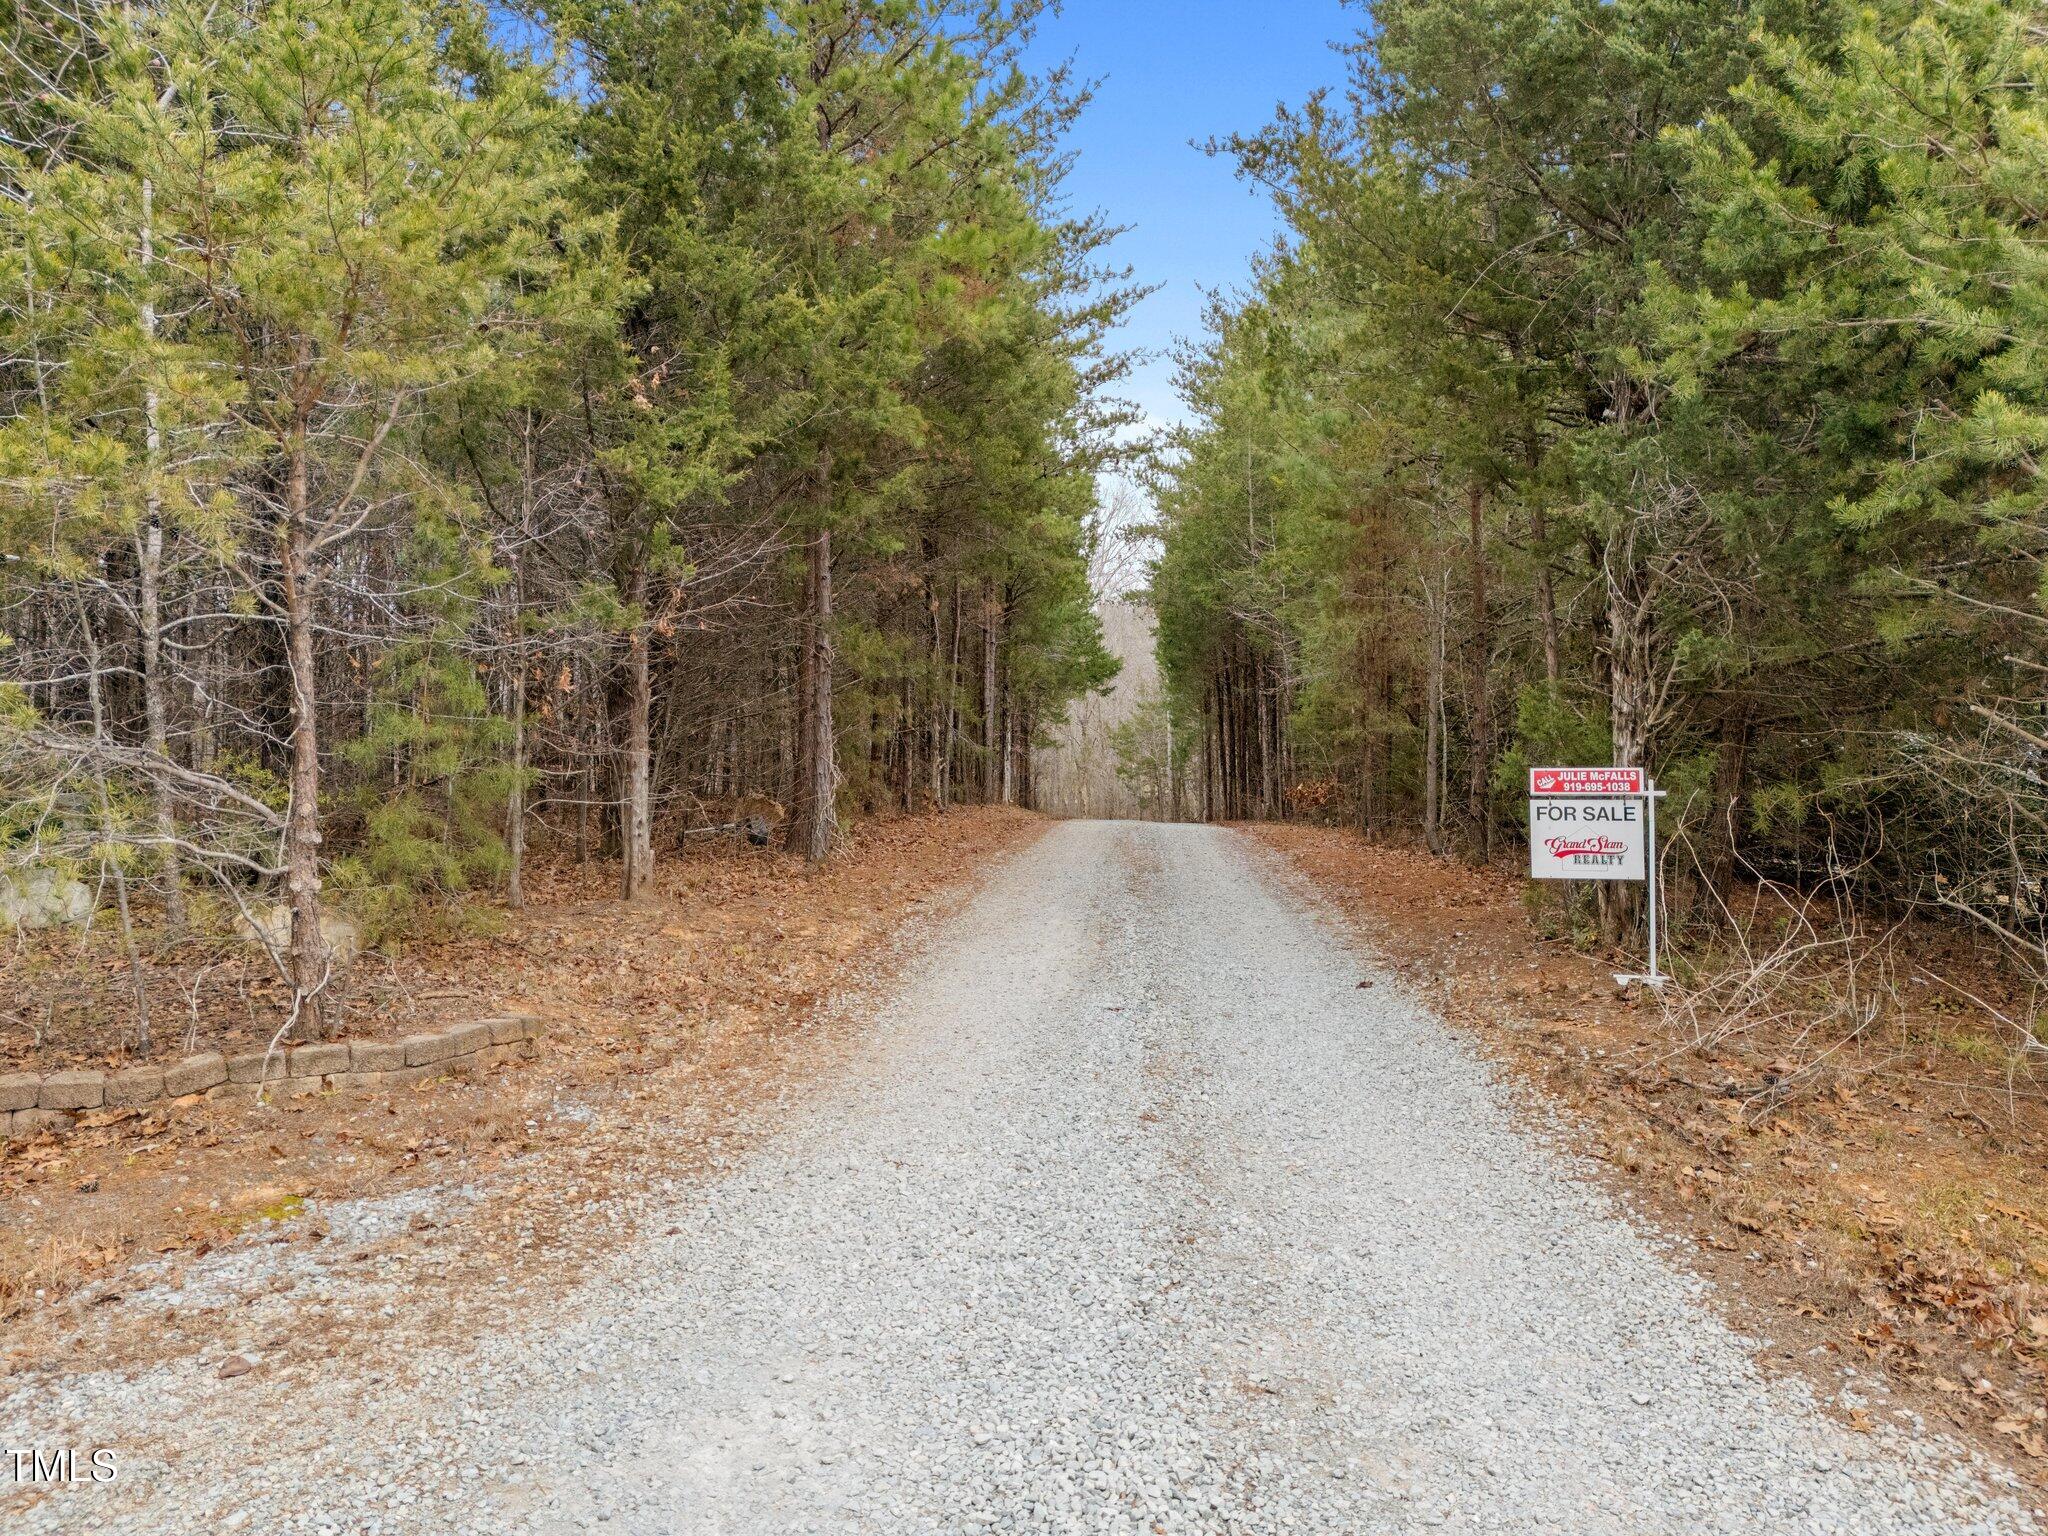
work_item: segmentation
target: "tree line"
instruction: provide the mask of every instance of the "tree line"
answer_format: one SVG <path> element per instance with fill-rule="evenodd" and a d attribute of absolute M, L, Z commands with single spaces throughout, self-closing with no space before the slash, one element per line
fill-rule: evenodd
<path fill-rule="evenodd" d="M 663 847 L 750 804 L 786 805 L 788 846 L 821 859 L 843 812 L 1031 798 L 1031 743 L 1067 700 L 1110 677 L 1085 575 L 1096 526 L 1094 479 L 1125 420 L 1103 336 L 1135 294 L 1102 260 L 1111 228 L 1065 207 L 1060 134 L 1086 97 L 1062 70 L 1034 76 L 1020 64 L 1041 0 L 576 0 L 531 10 L 473 0 L 17 0 L 0 8 L 0 654 L 0 837 L 14 901 L 52 871 L 85 886 L 128 948 L 233 920 L 273 943 L 301 1033 L 317 1034 L 337 957 L 334 913 L 388 931 L 416 901 L 495 892 L 517 907 L 531 838 L 618 860 L 625 897 L 649 891 Z"/>
<path fill-rule="evenodd" d="M 1647 764 L 1671 793 L 1663 817 L 1680 908 L 1708 917 L 1739 871 L 1952 914 L 2034 962 L 2048 962 L 2040 918 L 2048 741 L 2048 522 L 2040 457 L 2048 438 L 2048 253 L 2041 220 L 2048 181 L 2048 8 L 2014 0 L 1373 0 L 1341 84 L 1216 149 L 1272 193 L 1286 230 L 1246 292 L 1216 302 L 1209 336 L 1181 358 L 1191 418 L 1159 476 L 1161 554 L 1153 578 L 1163 658 L 1211 815 L 1253 817 L 1328 806 L 1365 827 L 1484 857 L 1513 835 L 1533 762 Z"/>

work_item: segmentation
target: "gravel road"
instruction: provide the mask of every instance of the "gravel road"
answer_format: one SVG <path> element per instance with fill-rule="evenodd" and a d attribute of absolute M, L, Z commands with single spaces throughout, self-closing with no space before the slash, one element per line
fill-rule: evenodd
<path fill-rule="evenodd" d="M 476 1348 L 420 1351 L 405 1385 L 362 1381 L 345 1356 L 287 1400 L 244 1395 L 236 1381 L 93 1376 L 0 1401 L 7 1443 L 128 1444 L 174 1417 L 184 1456 L 35 1506 L 13 1530 L 731 1533 L 1201 1532 L 2004 1533 L 2036 1530 L 1991 1473 L 1932 1436 L 1853 1431 L 1799 1383 L 1767 1379 L 1659 1240 L 1622 1216 L 1419 1001 L 1319 921 L 1304 894 L 1247 840 L 1217 829 L 1068 822 L 1004 865 L 895 982 L 845 1064 L 773 1114 L 777 1129 L 752 1152 L 652 1203 L 614 1263 Z M 318 1442 L 283 1464 L 260 1448 L 287 1424 Z"/>

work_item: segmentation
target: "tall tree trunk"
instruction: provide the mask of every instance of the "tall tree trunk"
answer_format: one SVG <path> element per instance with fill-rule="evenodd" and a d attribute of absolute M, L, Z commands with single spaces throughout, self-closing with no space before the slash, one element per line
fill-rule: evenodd
<path fill-rule="evenodd" d="M 915 810 L 916 785 L 923 730 L 919 720 L 914 677 L 905 676 L 902 693 L 902 714 L 898 734 L 896 765 L 899 807 L 905 814 Z"/>
<path fill-rule="evenodd" d="M 1630 598 L 1618 595 L 1610 604 L 1610 723 L 1615 766 L 1644 766 L 1651 720 L 1653 683 L 1649 628 L 1646 615 Z"/>
<path fill-rule="evenodd" d="M 102 857 L 102 870 L 111 875 L 137 1017 L 136 1041 L 139 1051 L 146 1056 L 151 1048 L 151 1013 L 134 932 L 126 876 L 117 858 Z M 102 687 L 102 653 L 91 619 L 81 601 L 79 615 L 86 652 L 88 691 L 95 747 L 103 747 L 107 739 L 106 716 Z M 104 761 L 96 754 L 92 761 L 105 843 L 110 847 L 114 837 L 114 816 Z"/>
<path fill-rule="evenodd" d="M 946 676 L 943 750 L 940 758 L 941 766 L 939 806 L 942 810 L 950 808 L 958 733 L 959 711 L 959 677 L 963 622 L 960 582 L 955 578 L 951 599 L 952 617 L 949 651 L 945 668 Z"/>
<path fill-rule="evenodd" d="M 1035 766 L 1033 747 L 1036 725 L 1035 718 L 1027 709 L 1018 728 L 1018 754 L 1017 767 L 1018 803 L 1027 810 L 1037 810 Z"/>
<path fill-rule="evenodd" d="M 577 808 L 576 853 L 578 867 L 588 867 L 591 855 L 591 815 L 597 795 L 597 769 L 602 712 L 599 691 L 584 674 L 580 656 L 575 662 L 576 698 L 589 700 L 588 708 L 577 709 L 580 727 L 577 736 L 580 754 L 579 773 L 580 789 Z"/>
<path fill-rule="evenodd" d="M 526 844 L 527 706 L 527 658 L 524 629 L 526 543 L 532 536 L 534 474 L 533 421 L 531 408 L 523 413 L 521 436 L 521 471 L 519 543 L 511 558 L 509 645 L 508 661 L 511 671 L 510 711 L 512 724 L 511 777 L 506 803 L 507 904 L 514 911 L 524 907 L 523 873 Z"/>
<path fill-rule="evenodd" d="M 946 731 L 945 720 L 949 687 L 941 680 L 944 669 L 943 633 L 940 597 L 935 587 L 927 590 L 931 633 L 930 663 L 931 691 L 929 703 L 929 793 L 932 807 L 943 808 L 945 791 Z"/>
<path fill-rule="evenodd" d="M 831 558 L 830 527 L 820 527 L 810 540 L 806 586 L 805 662 L 800 688 L 800 742 L 797 803 L 790 824 L 789 847 L 811 861 L 821 861 L 829 854 L 836 829 L 837 764 L 832 705 L 833 671 Z"/>
<path fill-rule="evenodd" d="M 799 746 L 793 811 L 787 835 L 788 846 L 814 863 L 828 856 L 836 827 L 836 747 L 832 717 L 831 538 L 829 524 L 822 523 L 811 539 L 806 577 L 806 621 L 798 705 Z M 814 84 L 822 84 L 829 73 L 837 43 L 822 32 L 814 39 L 810 73 Z M 820 92 L 815 129 L 820 150 L 829 156 L 833 151 L 832 117 Z M 819 481 L 821 518 L 827 510 L 831 489 L 830 450 L 821 455 Z"/>
<path fill-rule="evenodd" d="M 137 539 L 139 640 L 147 749 L 160 759 L 168 756 L 167 693 L 163 667 L 161 581 L 164 550 L 163 510 L 159 477 L 162 467 L 161 405 L 151 357 L 151 375 L 144 394 L 145 470 L 145 518 Z M 171 932 L 182 932 L 186 922 L 174 802 L 168 778 L 158 773 L 152 781 L 153 811 L 160 848 L 158 860 L 164 886 L 164 915 Z M 156 306 L 148 283 L 154 260 L 153 225 L 153 183 L 145 177 L 141 187 L 142 211 L 140 249 L 145 291 L 140 319 L 146 341 L 153 346 L 158 330 Z"/>
<path fill-rule="evenodd" d="M 527 684 L 524 654 L 514 652 L 510 707 L 512 731 L 511 758 L 512 777 L 507 792 L 506 819 L 506 844 L 507 864 L 506 901 L 513 911 L 524 907 L 523 871 L 526 845 L 526 784 L 528 748 L 526 722 Z"/>
<path fill-rule="evenodd" d="M 1612 760 L 1615 765 L 1647 768 L 1648 743 L 1657 707 L 1652 645 L 1653 604 L 1647 575 L 1634 562 L 1633 538 L 1625 537 L 1619 550 L 1610 548 L 1607 565 L 1608 673 Z M 1637 923 L 1642 909 L 1642 894 L 1635 885 L 1602 882 L 1600 892 L 1603 935 L 1613 942 Z"/>
<path fill-rule="evenodd" d="M 1231 679 L 1229 651 L 1225 651 L 1221 665 L 1217 670 L 1217 751 L 1217 817 L 1223 821 L 1231 820 Z"/>
<path fill-rule="evenodd" d="M 794 681 L 791 708 L 778 710 L 775 742 L 776 760 L 776 782 L 794 810 L 802 792 L 799 744 L 796 738 L 804 713 L 801 702 L 805 693 L 802 673 L 804 646 L 800 633 L 796 645 L 799 676 Z M 792 685 L 787 648 L 777 647 L 772 695 L 780 700 Z"/>
<path fill-rule="evenodd" d="M 1551 566 L 1548 554 L 1547 517 L 1541 506 L 1532 504 L 1529 510 L 1531 539 L 1537 554 L 1535 570 L 1535 595 L 1546 682 L 1555 688 L 1561 676 L 1560 641 Z"/>
<path fill-rule="evenodd" d="M 1491 741 L 1489 667 L 1492 645 L 1487 587 L 1483 489 L 1476 483 L 1468 487 L 1469 573 L 1472 609 L 1469 654 L 1470 731 L 1467 795 L 1467 810 L 1474 823 L 1481 860 L 1491 858 L 1493 827 L 1489 804 Z"/>
<path fill-rule="evenodd" d="M 289 958 L 302 1036 L 323 1039 L 328 1029 L 321 996 L 329 979 L 330 958 L 321 919 L 319 854 L 322 840 L 319 803 L 320 778 L 315 625 L 315 585 L 309 517 L 309 467 L 303 422 L 292 437 L 287 480 L 287 509 L 280 550 L 292 708 L 289 806 L 285 841 L 287 894 L 291 912 Z"/>
<path fill-rule="evenodd" d="M 1291 641 L 1283 634 L 1278 643 L 1278 681 L 1276 731 L 1278 746 L 1278 769 L 1280 793 L 1279 814 L 1284 817 L 1291 815 L 1293 807 L 1292 795 L 1296 784 L 1292 751 L 1293 741 L 1291 729 L 1292 701 L 1295 688 Z M 1171 715 L 1169 710 L 1167 719 L 1169 779 L 1171 785 Z"/>
<path fill-rule="evenodd" d="M 1000 803 L 1012 804 L 1015 797 L 1015 704 L 1006 685 L 1004 692 L 1002 736 L 1000 747 L 1001 758 Z"/>
<path fill-rule="evenodd" d="M 993 583 L 984 583 L 983 599 L 981 687 L 983 761 L 978 780 L 983 803 L 991 803 L 998 797 L 998 759 L 1000 701 L 996 689 L 997 665 L 1001 609 Z"/>
<path fill-rule="evenodd" d="M 625 737 L 622 749 L 622 791 L 620 798 L 622 870 L 622 896 L 631 901 L 651 890 L 654 870 L 652 834 L 650 635 L 645 613 L 647 582 L 644 567 L 635 570 L 629 583 L 629 600 L 637 612 L 628 638 Z"/>
<path fill-rule="evenodd" d="M 161 585 L 164 540 L 160 505 L 152 483 L 143 526 L 136 539 L 138 566 L 137 616 L 147 748 L 153 756 L 163 760 L 169 757 L 167 691 L 163 664 Z M 174 802 L 169 780 L 159 773 L 152 778 L 152 809 L 159 849 L 158 863 L 164 886 L 164 915 L 171 932 L 182 932 L 186 919 Z"/>
<path fill-rule="evenodd" d="M 894 728 L 895 711 L 883 688 L 878 686 L 874 695 L 873 707 L 863 714 L 869 735 L 868 755 L 872 766 L 870 781 L 864 792 L 864 802 L 870 813 L 878 815 L 893 810 L 898 803 L 896 751 L 901 739 Z"/>
<path fill-rule="evenodd" d="M 1437 601 L 1433 595 L 1428 605 L 1429 644 L 1425 675 L 1425 710 L 1423 831 L 1426 845 L 1432 854 L 1443 854 L 1441 787 L 1442 783 L 1443 723 L 1448 618 L 1444 602 Z"/>
<path fill-rule="evenodd" d="M 1378 832 L 1377 804 L 1382 738 L 1376 707 L 1375 671 L 1361 625 L 1357 656 L 1361 694 L 1360 711 L 1359 776 L 1360 790 L 1358 798 L 1359 831 L 1369 839 Z"/>
<path fill-rule="evenodd" d="M 1164 712 L 1165 758 L 1165 796 L 1166 808 L 1162 820 L 1176 822 L 1181 819 L 1180 808 L 1180 787 L 1177 781 L 1174 751 L 1174 727 L 1170 703 Z"/>
<path fill-rule="evenodd" d="M 1220 811 L 1224 821 L 1238 821 L 1243 815 L 1242 786 L 1242 730 L 1239 705 L 1236 658 L 1232 653 L 1228 658 L 1219 690 L 1219 776 L 1221 783 Z"/>
<path fill-rule="evenodd" d="M 788 775 L 790 819 L 785 836 L 789 849 L 801 851 L 802 843 L 799 827 L 807 816 L 812 757 L 811 730 L 813 722 L 809 702 L 813 689 L 812 673 L 814 658 L 809 642 L 810 604 L 809 548 L 807 543 L 805 585 L 797 627 L 796 676 L 787 735 L 793 737 L 793 757 Z"/>
<path fill-rule="evenodd" d="M 1268 683 L 1268 669 L 1263 661 L 1251 674 L 1251 683 L 1257 692 L 1257 717 L 1260 721 L 1260 822 L 1280 814 L 1280 733 L 1274 714 L 1274 695 Z"/>
<path fill-rule="evenodd" d="M 1215 821 L 1214 769 L 1216 722 L 1214 703 L 1214 689 L 1212 684 L 1209 706 L 1203 710 L 1202 789 L 1202 821 L 1206 824 Z"/>

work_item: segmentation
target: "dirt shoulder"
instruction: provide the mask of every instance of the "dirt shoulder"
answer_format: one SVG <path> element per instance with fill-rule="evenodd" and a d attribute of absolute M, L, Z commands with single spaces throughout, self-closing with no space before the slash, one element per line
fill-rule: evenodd
<path fill-rule="evenodd" d="M 473 1015 L 536 1012 L 552 1024 L 539 1057 L 477 1074 L 371 1095 L 197 1102 L 0 1149 L 0 1379 L 34 1370 L 149 1364 L 241 1348 L 281 1371 L 335 1349 L 359 1350 L 379 1315 L 356 1300 L 252 1310 L 246 1288 L 219 1282 L 224 1267 L 274 1271 L 286 1292 L 292 1266 L 248 1264 L 251 1247 L 323 1249 L 322 1270 L 343 1259 L 365 1275 L 387 1268 L 451 1317 L 542 1272 L 553 1289 L 617 1238 L 604 1230 L 621 1190 L 727 1153 L 729 1111 L 830 1060 L 837 1046 L 812 1029 L 822 998 L 884 976 L 926 914 L 949 910 L 1000 857 L 1039 835 L 1046 823 L 1025 813 L 994 808 L 861 824 L 829 863 L 816 871 L 780 854 L 720 852 L 669 863 L 654 898 L 625 905 L 566 871 L 495 936 L 436 946 L 420 1015 L 447 1001 Z M 339 1223 L 326 1216 L 341 1201 L 361 1207 Z"/>
<path fill-rule="evenodd" d="M 1902 1412 L 1947 1426 L 2015 1470 L 2042 1497 L 2048 1493 L 2048 1188 L 2040 1177 L 2048 1124 L 2042 1093 L 1932 996 L 1852 1038 L 1818 1037 L 1810 1017 L 1776 1016 L 1733 1030 L 1703 1028 L 1698 1010 L 1618 992 L 1611 975 L 1621 957 L 1589 955 L 1539 933 L 1523 903 L 1523 880 L 1410 850 L 1376 846 L 1345 830 L 1287 825 L 1243 829 L 1292 862 L 1399 974 L 1548 1106 L 1563 1108 L 1581 1149 L 1604 1164 L 1623 1198 L 1658 1224 L 1684 1234 L 1737 1326 L 1766 1340 L 1769 1362 L 1818 1374 L 1832 1389 L 1880 1374 L 1887 1390 L 1865 1413 Z"/>

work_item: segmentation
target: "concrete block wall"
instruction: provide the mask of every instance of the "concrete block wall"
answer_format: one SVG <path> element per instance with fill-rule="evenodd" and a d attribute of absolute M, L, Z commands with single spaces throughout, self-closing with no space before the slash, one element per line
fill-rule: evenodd
<path fill-rule="evenodd" d="M 389 1041 L 319 1042 L 232 1054 L 204 1053 L 169 1063 L 126 1068 L 0 1073 L 0 1139 L 17 1140 L 71 1128 L 79 1114 L 105 1108 L 125 1108 L 231 1096 L 295 1096 L 306 1093 L 379 1091 L 535 1053 L 547 1027 L 541 1019 L 519 1016 L 469 1023 Z"/>

